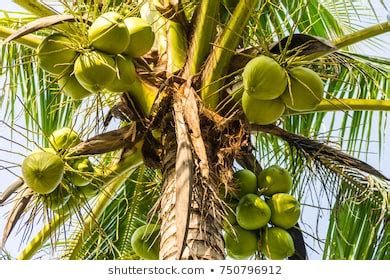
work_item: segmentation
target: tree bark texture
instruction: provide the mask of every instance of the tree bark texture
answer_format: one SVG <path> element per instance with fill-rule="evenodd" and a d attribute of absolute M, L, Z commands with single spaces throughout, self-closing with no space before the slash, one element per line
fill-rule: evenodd
<path fill-rule="evenodd" d="M 202 164 L 194 151 L 189 136 L 185 139 L 178 139 L 178 126 L 185 125 L 184 116 L 179 116 L 183 107 L 178 106 L 174 111 L 170 122 L 166 126 L 167 132 L 166 137 L 163 141 L 163 178 L 162 195 L 160 205 L 161 230 L 160 259 L 167 260 L 177 259 L 188 260 L 202 260 L 225 259 L 224 244 L 222 234 L 222 213 L 221 208 L 218 203 L 214 203 L 220 184 L 218 180 L 218 176 L 210 176 L 206 180 L 202 174 Z M 188 141 L 192 155 L 187 160 L 191 158 L 193 162 L 186 164 L 181 161 L 183 145 L 184 141 Z M 190 197 L 188 202 L 185 201 L 185 196 L 180 196 L 181 188 L 185 188 L 190 181 L 191 185 Z M 185 215 L 188 213 L 188 221 L 184 224 L 178 223 L 178 219 L 183 220 L 181 215 Z M 188 182 L 183 182 L 183 172 L 188 172 Z M 182 228 L 184 226 L 185 230 L 185 238 L 183 244 L 181 239 L 183 235 Z M 187 212 L 182 210 L 178 213 L 177 209 L 182 209 L 187 206 L 189 208 Z M 184 166 L 182 170 L 178 164 Z M 176 133 L 172 128 L 174 127 L 176 128 Z M 216 148 L 215 153 L 219 150 Z"/>

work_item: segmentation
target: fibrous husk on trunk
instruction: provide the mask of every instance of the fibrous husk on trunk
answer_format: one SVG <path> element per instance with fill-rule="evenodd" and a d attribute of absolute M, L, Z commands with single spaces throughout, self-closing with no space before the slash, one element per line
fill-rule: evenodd
<path fill-rule="evenodd" d="M 174 96 L 173 107 L 172 111 L 163 124 L 162 135 L 166 136 L 162 139 L 163 151 L 162 155 L 163 177 L 162 194 L 160 204 L 160 217 L 162 221 L 160 251 L 160 259 L 225 259 L 225 253 L 222 232 L 222 225 L 224 217 L 227 212 L 225 203 L 220 196 L 220 189 L 231 191 L 233 171 L 233 159 L 240 153 L 242 146 L 248 145 L 248 139 L 239 121 L 226 121 L 226 125 L 218 126 L 207 116 L 203 114 L 203 108 L 199 108 L 200 101 L 188 80 L 182 87 L 178 86 L 171 89 Z M 174 126 L 176 131 L 171 131 Z"/>

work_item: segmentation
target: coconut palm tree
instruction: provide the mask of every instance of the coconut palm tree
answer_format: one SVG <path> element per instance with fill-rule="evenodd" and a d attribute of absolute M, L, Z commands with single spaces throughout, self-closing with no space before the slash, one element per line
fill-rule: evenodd
<path fill-rule="evenodd" d="M 4 38 L 2 46 L 2 126 L 13 133 L 2 137 L 22 150 L 24 156 L 33 147 L 50 147 L 50 134 L 61 127 L 73 127 L 84 141 L 59 154 L 67 160 L 89 157 L 95 168 L 92 184 L 98 191 L 91 196 L 81 195 L 65 182 L 60 183 L 70 192 L 70 202 L 54 213 L 47 205 L 49 198 L 31 191 L 17 170 L 21 163 L 2 159 L 3 169 L 15 174 L 16 180 L 2 192 L 0 203 L 12 203 L 3 234 L 3 245 L 18 223 L 24 246 L 17 258 L 22 259 L 45 257 L 72 259 L 139 259 L 132 246 L 132 234 L 142 225 L 154 223 L 161 224 L 159 259 L 226 259 L 226 252 L 222 233 L 228 211 L 228 202 L 237 192 L 233 179 L 234 171 L 244 167 L 258 174 L 267 166 L 278 164 L 288 169 L 293 176 L 293 194 L 299 199 L 304 210 L 315 214 L 316 218 L 306 220 L 304 215 L 295 227 L 289 230 L 295 245 L 294 259 L 306 259 L 309 251 L 317 251 L 326 259 L 389 259 L 389 179 L 379 171 L 358 158 L 368 151 L 377 133 L 380 153 L 386 129 L 386 111 L 390 110 L 389 91 L 389 59 L 361 54 L 354 44 L 364 42 L 375 43 L 374 37 L 390 31 L 390 22 L 378 22 L 374 7 L 368 3 L 362 6 L 355 1 L 297 0 L 290 1 L 252 0 L 206 0 L 104 1 L 92 0 L 58 1 L 58 5 L 49 6 L 34 0 L 15 0 L 27 13 L 3 12 L 0 22 L 0 37 Z M 146 55 L 134 59 L 138 75 L 130 90 L 114 94 L 103 90 L 80 101 L 64 95 L 57 79 L 40 68 L 36 58 L 37 48 L 45 37 L 55 32 L 65 34 L 77 42 L 77 52 L 84 52 L 90 47 L 87 34 L 89 26 L 99 16 L 108 11 L 115 11 L 125 16 L 141 17 L 151 24 L 155 35 L 154 47 Z M 325 88 L 324 99 L 313 109 L 301 111 L 286 110 L 275 122 L 264 124 L 252 123 L 243 112 L 241 98 L 244 91 L 242 72 L 251 59 L 263 55 L 273 58 L 286 71 L 298 66 L 310 68 L 320 75 Z M 329 221 L 326 236 L 320 236 L 318 222 L 324 215 Z M 270 108 L 259 106 L 257 114 L 270 115 Z M 253 258 L 264 258 L 259 241 L 259 248 Z M 363 18 L 373 24 L 362 28 L 359 20 Z M 24 123 L 18 121 L 21 110 Z M 19 135 L 20 141 L 14 141 L 13 135 Z M 43 227 L 36 233 L 30 233 L 38 227 Z M 268 83 L 277 86 L 272 78 Z"/>

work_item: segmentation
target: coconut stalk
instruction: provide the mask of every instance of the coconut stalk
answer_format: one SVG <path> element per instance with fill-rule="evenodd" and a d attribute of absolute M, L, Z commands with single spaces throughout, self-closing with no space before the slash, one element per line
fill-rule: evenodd
<path fill-rule="evenodd" d="M 33 35 L 34 34 L 29 34 L 15 40 L 18 43 L 31 48 L 34 49 L 36 49 L 39 45 L 43 39 L 39 36 Z M 17 31 L 17 30 L 10 28 L 2 26 L 0 26 L 0 38 L 2 38 L 4 39 L 8 37 Z"/>
<path fill-rule="evenodd" d="M 90 230 L 97 226 L 96 222 L 99 216 L 110 201 L 112 197 L 122 184 L 143 161 L 141 152 L 139 147 L 138 147 L 125 154 L 123 158 L 116 164 L 111 167 L 109 171 L 109 174 L 100 181 L 103 191 L 99 196 L 93 209 L 84 220 L 85 221 L 83 230 L 83 234 L 78 235 L 77 238 L 83 240 L 90 234 Z M 66 213 L 60 215 L 56 214 L 51 221 L 49 221 L 24 249 L 16 259 L 23 260 L 31 259 L 34 255 L 57 230 L 67 220 L 71 217 L 70 213 Z M 74 251 L 71 255 L 77 256 L 77 250 L 79 250 L 78 240 L 75 240 L 71 247 Z"/>
<path fill-rule="evenodd" d="M 215 109 L 219 102 L 220 90 L 224 81 L 224 77 L 227 73 L 230 62 L 241 39 L 242 34 L 254 9 L 258 6 L 261 0 L 240 0 L 225 28 L 223 32 L 214 45 L 212 52 L 208 58 L 205 67 L 202 77 L 202 83 L 201 98 L 206 105 Z"/>
<path fill-rule="evenodd" d="M 172 133 L 168 133 L 164 140 L 165 152 L 163 162 L 163 175 L 164 181 L 162 187 L 161 212 L 160 218 L 162 219 L 160 248 L 159 258 L 163 260 L 174 259 L 180 259 L 183 251 L 183 242 L 186 242 L 187 232 L 182 232 L 187 230 L 188 226 L 188 222 L 189 210 L 191 202 L 192 192 L 192 186 L 194 179 L 194 174 L 193 159 L 189 137 L 182 110 L 180 110 L 178 103 L 174 104 L 175 116 L 174 115 L 175 122 L 176 136 Z M 180 173 L 177 173 L 177 168 L 180 164 Z M 179 182 L 183 185 L 178 186 Z M 180 208 L 182 213 L 177 210 Z"/>
<path fill-rule="evenodd" d="M 162 163 L 163 167 L 162 174 L 163 181 L 162 185 L 161 208 L 160 212 L 161 226 L 161 236 L 159 258 L 160 260 L 175 259 L 178 249 L 176 237 L 176 227 L 175 218 L 176 214 L 175 210 L 176 198 L 175 200 L 176 177 L 175 161 L 176 155 L 176 146 L 175 135 L 172 133 L 167 133 L 163 141 L 163 148 Z"/>
<path fill-rule="evenodd" d="M 220 229 L 215 221 L 202 217 L 201 206 L 196 202 L 200 199 L 196 197 L 203 190 L 199 181 L 195 182 L 196 177 L 199 176 L 193 164 L 195 158 L 192 152 L 192 145 L 189 130 L 196 134 L 197 129 L 187 128 L 185 113 L 191 111 L 182 104 L 190 100 L 184 98 L 182 90 L 172 89 L 175 93 L 172 117 L 172 121 L 175 125 L 175 132 L 170 128 L 163 141 L 163 180 L 160 215 L 161 224 L 160 259 L 220 259 L 224 257 L 223 243 Z M 208 53 L 214 33 L 209 31 L 217 24 L 216 18 L 219 5 L 219 1 L 202 1 L 198 9 L 197 24 L 195 24 L 195 35 L 192 41 L 192 50 L 187 51 L 187 41 L 185 29 L 180 21 L 169 20 L 167 24 L 168 32 L 167 36 L 168 44 L 167 55 L 168 53 L 167 74 L 171 75 L 183 67 L 188 55 L 193 57 L 193 61 L 201 64 Z M 191 103 L 191 108 L 196 110 L 194 121 L 199 125 L 196 101 Z M 202 53 L 203 58 L 199 60 L 199 52 Z M 210 34 L 200 38 L 205 32 Z M 191 95 L 193 102 L 196 96 Z M 191 79 L 188 83 L 191 87 Z M 196 190 L 193 194 L 193 188 Z"/>
<path fill-rule="evenodd" d="M 299 115 L 312 113 L 319 112 L 344 111 L 390 111 L 390 100 L 384 100 L 350 99 L 339 99 L 333 98 L 335 99 L 323 99 L 319 105 L 315 109 L 305 112 L 299 112 L 289 111 L 284 115 Z"/>

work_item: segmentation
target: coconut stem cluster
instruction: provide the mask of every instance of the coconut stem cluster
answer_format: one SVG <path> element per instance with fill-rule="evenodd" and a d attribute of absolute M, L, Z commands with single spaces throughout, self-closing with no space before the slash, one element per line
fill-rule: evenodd
<path fill-rule="evenodd" d="M 249 122 L 261 125 L 265 125 L 273 123 L 279 119 L 284 113 L 287 108 L 296 111 L 309 111 L 316 108 L 323 98 L 323 92 L 324 90 L 322 81 L 318 74 L 312 70 L 304 67 L 295 67 L 291 69 L 285 69 L 273 58 L 263 55 L 254 58 L 247 63 L 242 74 L 243 80 L 244 91 L 241 102 L 243 110 Z"/>
<path fill-rule="evenodd" d="M 236 172 L 233 177 L 235 185 L 238 189 L 236 193 L 238 195 L 228 202 L 227 216 L 224 225 L 224 233 L 225 244 L 228 256 L 234 259 L 246 259 L 254 255 L 258 250 L 258 244 L 260 244 L 261 251 L 268 259 L 283 259 L 293 255 L 295 250 L 293 238 L 286 230 L 291 228 L 296 225 L 300 215 L 300 207 L 299 203 L 292 195 L 288 194 L 293 185 L 290 173 L 285 169 L 275 165 L 264 169 L 257 177 L 252 171 L 245 169 Z"/>
<path fill-rule="evenodd" d="M 106 93 L 127 92 L 131 91 L 132 84 L 137 80 L 137 73 L 133 59 L 145 55 L 153 47 L 155 35 L 150 25 L 142 19 L 137 17 L 124 17 L 116 12 L 108 12 L 98 16 L 88 29 L 88 45 L 80 50 L 79 39 L 75 36 L 56 33 L 50 35 L 41 42 L 36 51 L 39 66 L 57 79 L 61 92 L 75 100 L 80 100 L 96 93 Z"/>
<path fill-rule="evenodd" d="M 83 200 L 88 199 L 94 196 L 98 193 L 98 189 L 92 182 L 96 172 L 88 157 L 82 157 L 71 159 L 66 159 L 66 151 L 81 142 L 79 135 L 71 128 L 65 127 L 55 131 L 50 135 L 49 140 L 52 147 L 35 150 L 23 160 L 22 171 L 23 178 L 27 186 L 37 195 L 39 200 L 49 209 L 55 212 L 63 212 L 69 211 L 78 200 Z"/>

